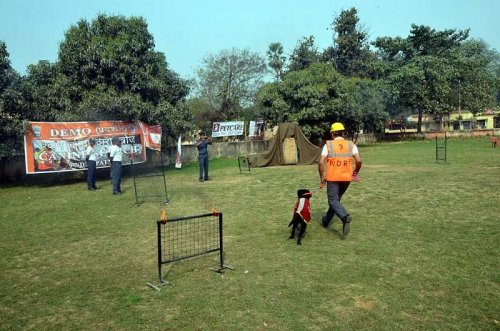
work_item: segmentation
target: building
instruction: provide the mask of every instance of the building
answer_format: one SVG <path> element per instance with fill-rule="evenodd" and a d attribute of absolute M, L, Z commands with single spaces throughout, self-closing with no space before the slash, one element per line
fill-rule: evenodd
<path fill-rule="evenodd" d="M 487 109 L 482 113 L 473 114 L 467 111 L 455 112 L 443 115 L 425 114 L 422 115 L 422 122 L 421 131 L 426 132 L 449 131 L 447 132 L 459 131 L 482 130 L 489 130 L 500 129 L 500 110 L 495 111 L 491 109 Z M 401 132 L 417 132 L 416 128 L 418 123 L 418 114 L 415 114 L 408 117 L 408 128 L 397 128 L 392 124 L 386 129 L 386 133 Z"/>

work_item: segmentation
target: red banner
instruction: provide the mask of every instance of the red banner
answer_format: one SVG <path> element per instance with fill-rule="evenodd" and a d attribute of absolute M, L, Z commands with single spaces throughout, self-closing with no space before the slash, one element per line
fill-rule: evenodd
<path fill-rule="evenodd" d="M 107 155 L 113 137 L 117 137 L 122 141 L 123 164 L 130 164 L 131 160 L 135 163 L 147 162 L 145 148 L 150 148 L 161 151 L 161 127 L 148 125 L 139 121 L 100 121 L 98 122 L 30 122 L 25 135 L 25 145 L 26 173 L 31 174 L 53 172 L 78 171 L 86 169 L 85 152 L 90 138 L 94 138 L 96 142 L 94 149 L 96 154 L 97 168 L 110 167 L 110 162 Z"/>

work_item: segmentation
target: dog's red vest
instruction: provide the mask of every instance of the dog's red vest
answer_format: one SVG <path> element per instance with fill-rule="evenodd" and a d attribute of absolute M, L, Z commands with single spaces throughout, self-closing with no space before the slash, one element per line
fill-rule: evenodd
<path fill-rule="evenodd" d="M 303 220 L 308 224 L 310 222 L 311 218 L 310 202 L 309 199 L 305 198 L 301 198 L 296 201 L 296 203 L 294 207 L 294 214 L 296 213 L 300 215 Z"/>

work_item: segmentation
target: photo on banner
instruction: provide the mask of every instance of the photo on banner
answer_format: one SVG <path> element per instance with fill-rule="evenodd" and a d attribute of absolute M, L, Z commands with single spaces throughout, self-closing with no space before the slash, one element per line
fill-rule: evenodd
<path fill-rule="evenodd" d="M 253 140 L 263 140 L 264 138 L 264 130 L 265 132 L 264 124 L 264 120 L 262 119 L 258 119 L 255 121 L 249 121 L 248 137 Z"/>

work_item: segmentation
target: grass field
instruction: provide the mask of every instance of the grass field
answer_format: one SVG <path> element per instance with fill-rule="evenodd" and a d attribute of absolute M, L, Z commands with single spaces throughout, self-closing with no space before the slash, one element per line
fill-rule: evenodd
<path fill-rule="evenodd" d="M 109 180 L 98 180 L 99 191 L 88 192 L 84 182 L 50 185 L 4 187 L 0 189 L 0 330 L 385 330 L 500 330 L 499 214 L 500 208 L 500 149 L 493 149 L 486 138 L 448 140 L 448 164 L 435 163 L 435 141 L 425 141 L 381 144 L 359 147 L 364 165 L 360 173 L 362 182 L 352 184 L 342 201 L 353 217 L 350 235 L 343 237 L 338 219 L 328 230 L 319 225 L 326 208 L 326 190 L 318 191 L 311 201 L 313 219 L 300 246 L 288 238 L 288 224 L 299 187 L 315 189 L 318 185 L 317 165 L 257 168 L 240 175 L 236 159 L 212 160 L 210 167 L 212 181 L 198 183 L 196 165 L 167 171 L 169 218 L 204 213 L 213 206 L 224 213 L 225 262 L 236 268 L 221 275 L 209 270 L 218 265 L 218 254 L 211 254 L 177 262 L 165 267 L 167 280 L 172 283 L 158 292 L 146 286 L 146 282 L 158 282 L 156 259 L 156 224 L 161 208 L 159 202 L 149 201 L 136 205 L 132 178 L 123 179 L 124 195 L 112 196 Z"/>

